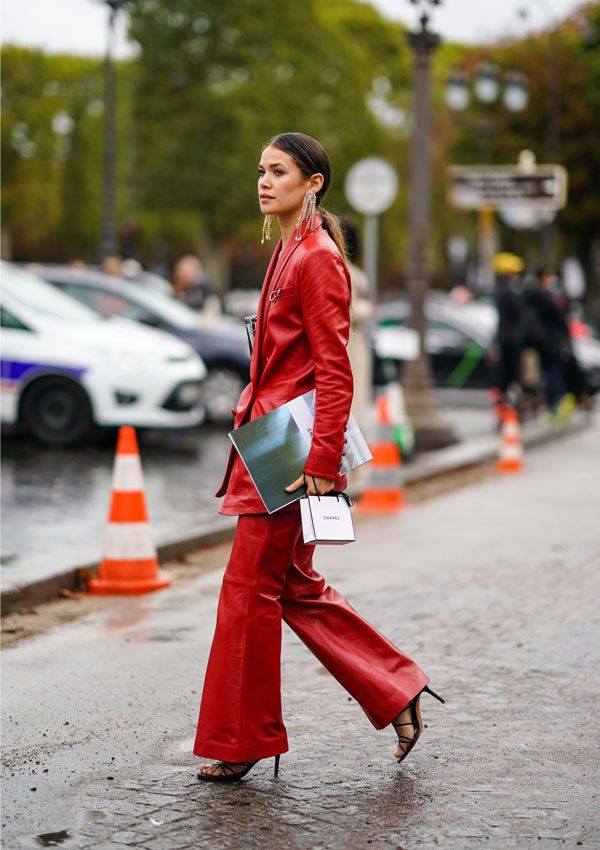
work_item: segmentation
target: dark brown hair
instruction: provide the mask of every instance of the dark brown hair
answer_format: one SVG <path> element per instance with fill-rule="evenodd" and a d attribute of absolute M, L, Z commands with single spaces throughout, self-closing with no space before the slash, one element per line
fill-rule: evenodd
<path fill-rule="evenodd" d="M 337 216 L 322 207 L 321 203 L 329 188 L 331 181 L 331 164 L 328 156 L 322 145 L 309 135 L 299 132 L 289 132 L 279 134 L 270 139 L 263 147 L 273 146 L 289 155 L 299 168 L 304 178 L 308 179 L 313 175 L 319 173 L 323 175 L 324 179 L 323 185 L 317 194 L 317 207 L 323 219 L 324 227 L 332 238 L 345 261 L 347 260 L 345 240 L 342 229 Z"/>

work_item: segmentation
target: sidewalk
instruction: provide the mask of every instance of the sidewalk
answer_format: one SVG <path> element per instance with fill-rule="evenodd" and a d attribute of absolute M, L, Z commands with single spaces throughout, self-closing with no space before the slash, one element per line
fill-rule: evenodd
<path fill-rule="evenodd" d="M 282 758 L 279 780 L 272 779 L 272 762 L 259 764 L 244 782 L 230 786 L 200 785 L 195 778 L 197 760 L 191 754 L 204 666 L 212 634 L 221 571 L 176 583 L 172 588 L 143 598 L 119 598 L 105 611 L 8 648 L 4 654 L 4 846 L 8 849 L 50 843 L 34 837 L 51 833 L 68 848 L 174 850 L 189 848 L 284 850 L 448 850 L 600 847 L 596 762 L 600 629 L 597 612 L 600 535 L 598 528 L 598 482 L 600 423 L 598 416 L 588 429 L 527 454 L 527 470 L 518 476 L 495 478 L 423 503 L 392 517 L 361 519 L 357 524 L 358 543 L 343 549 L 321 547 L 316 564 L 367 618 L 416 659 L 448 704 L 422 699 L 426 730 L 411 756 L 399 767 L 394 760 L 392 731 L 375 732 L 358 708 L 286 628 L 284 637 L 283 694 L 291 751 Z"/>

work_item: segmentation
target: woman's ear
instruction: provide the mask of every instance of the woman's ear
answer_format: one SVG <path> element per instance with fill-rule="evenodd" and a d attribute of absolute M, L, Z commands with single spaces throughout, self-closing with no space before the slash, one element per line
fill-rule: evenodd
<path fill-rule="evenodd" d="M 312 175 L 310 179 L 310 189 L 316 193 L 314 194 L 318 194 L 322 187 L 324 183 L 324 177 L 321 173 L 317 173 Z"/>

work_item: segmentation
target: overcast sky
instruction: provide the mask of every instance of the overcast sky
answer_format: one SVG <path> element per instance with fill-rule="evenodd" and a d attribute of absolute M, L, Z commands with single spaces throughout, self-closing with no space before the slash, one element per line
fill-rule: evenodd
<path fill-rule="evenodd" d="M 105 48 L 107 9 L 101 0 L 1 0 L 1 38 L 3 43 L 8 42 L 39 47 L 51 52 L 64 52 L 93 55 L 102 54 Z M 570 13 L 582 5 L 582 0 L 443 0 L 442 6 L 434 12 L 435 29 L 448 39 L 471 43 L 490 41 L 519 32 L 526 26 L 530 29 L 539 29 Z M 369 0 L 386 16 L 410 23 L 417 18 L 416 10 L 405 0 Z M 118 56 L 131 55 L 131 48 L 126 42 L 122 20 L 118 42 Z M 527 11 L 527 25 L 517 14 L 524 7 Z"/>

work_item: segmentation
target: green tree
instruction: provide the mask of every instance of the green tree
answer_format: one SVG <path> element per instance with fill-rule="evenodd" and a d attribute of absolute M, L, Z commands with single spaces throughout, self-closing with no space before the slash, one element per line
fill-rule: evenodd
<path fill-rule="evenodd" d="M 2 201 L 3 229 L 8 233 L 15 259 L 67 259 L 77 256 L 92 260 L 97 258 L 100 226 L 103 89 L 101 61 L 69 56 L 46 55 L 40 51 L 8 46 L 2 49 L 3 80 L 2 165 Z M 126 195 L 130 193 L 128 146 L 123 143 L 120 170 L 120 207 L 126 211 L 131 205 Z M 127 138 L 127 122 L 123 120 L 130 110 L 126 82 L 131 73 L 131 63 L 120 63 L 119 74 L 123 79 L 120 128 L 122 140 Z"/>
<path fill-rule="evenodd" d="M 141 0 L 132 16 L 131 35 L 142 45 L 135 114 L 138 137 L 152 140 L 138 163 L 144 203 L 150 214 L 170 212 L 182 221 L 186 216 L 197 230 L 197 238 L 211 245 L 234 236 L 254 239 L 260 230 L 256 199 L 255 170 L 262 145 L 273 133 L 299 128 L 321 139 L 330 153 L 337 178 L 329 203 L 343 211 L 346 206 L 342 193 L 343 175 L 354 160 L 367 153 L 380 153 L 391 135 L 367 105 L 375 77 L 387 77 L 392 88 L 402 73 L 404 46 L 396 25 L 387 25 L 369 5 L 350 2 L 279 4 L 275 15 L 265 13 L 264 3 L 254 0 L 225 4 L 212 0 L 178 0 L 166 6 L 153 0 Z"/>

